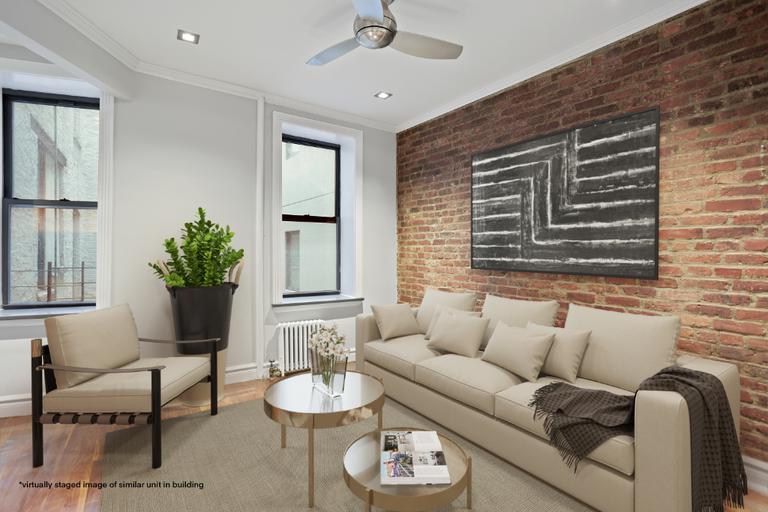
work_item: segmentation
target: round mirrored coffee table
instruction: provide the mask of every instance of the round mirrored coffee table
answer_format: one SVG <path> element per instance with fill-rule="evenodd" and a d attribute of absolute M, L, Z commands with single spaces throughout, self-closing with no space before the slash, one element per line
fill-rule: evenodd
<path fill-rule="evenodd" d="M 445 456 L 452 484 L 442 485 L 381 485 L 380 480 L 381 454 L 380 431 L 366 433 L 350 444 L 345 453 L 343 461 L 344 480 L 349 489 L 357 496 L 365 502 L 365 511 L 370 512 L 372 506 L 387 510 L 401 512 L 412 512 L 437 509 L 448 505 L 456 499 L 466 490 L 466 509 L 472 509 L 471 457 L 467 456 L 461 447 L 443 434 L 438 434 Z M 386 428 L 393 431 L 405 431 L 424 430 L 406 427 Z"/>
<path fill-rule="evenodd" d="M 308 430 L 308 507 L 314 507 L 314 430 L 320 428 L 333 428 L 352 424 L 367 419 L 378 413 L 378 429 L 382 427 L 382 409 L 385 399 L 383 385 L 378 379 L 358 372 L 347 371 L 344 391 L 341 396 L 333 398 L 313 387 L 311 373 L 304 373 L 288 377 L 273 383 L 265 390 L 263 403 L 265 412 L 268 417 L 281 425 L 280 448 L 286 448 L 286 426 L 301 428 Z"/>

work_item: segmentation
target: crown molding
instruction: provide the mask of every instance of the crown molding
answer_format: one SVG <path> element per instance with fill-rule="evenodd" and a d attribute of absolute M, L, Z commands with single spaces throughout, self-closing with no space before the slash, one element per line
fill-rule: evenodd
<path fill-rule="evenodd" d="M 270 104 L 330 118 L 336 120 L 390 132 L 395 132 L 395 125 L 386 123 L 306 102 L 273 94 L 237 84 L 190 73 L 140 61 L 134 70 L 140 73 L 237 96 L 254 99 L 264 98 L 266 102 Z"/>
<path fill-rule="evenodd" d="M 472 92 L 461 96 L 436 108 L 414 117 L 396 126 L 396 132 L 400 132 L 431 120 L 474 102 L 497 94 L 513 86 L 540 74 L 560 66 L 645 29 L 703 3 L 708 0 L 670 0 L 664 6 L 644 14 L 573 47 L 550 58 L 517 72 L 513 73 Z"/>
<path fill-rule="evenodd" d="M 297 100 L 276 95 L 249 87 L 146 62 L 140 59 L 106 33 L 65 0 L 36 0 L 127 67 L 136 72 L 232 95 L 254 99 L 264 98 L 269 104 L 300 110 L 305 112 L 384 131 L 395 132 L 395 125 Z"/>
<path fill-rule="evenodd" d="M 65 0 L 36 0 L 41 4 L 47 8 L 78 31 L 130 69 L 134 70 L 140 61 L 136 56 L 98 27 Z"/>

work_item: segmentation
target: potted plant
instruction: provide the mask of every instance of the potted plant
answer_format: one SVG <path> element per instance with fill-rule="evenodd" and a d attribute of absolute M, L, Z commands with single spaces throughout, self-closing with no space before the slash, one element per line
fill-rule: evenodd
<path fill-rule="evenodd" d="M 234 249 L 231 244 L 234 234 L 228 226 L 223 227 L 207 219 L 204 208 L 198 208 L 196 220 L 183 224 L 180 247 L 175 238 L 166 239 L 163 244 L 169 259 L 148 263 L 159 278 L 163 280 L 170 295 L 176 340 L 220 338 L 219 350 L 223 351 L 227 348 L 233 296 L 238 286 L 244 252 L 242 249 Z M 180 344 L 176 347 L 181 354 L 207 354 L 208 347 L 197 344 Z M 226 351 L 219 354 L 220 375 L 224 375 L 226 364 Z M 192 401 L 201 401 L 207 398 L 200 396 Z M 223 386 L 224 379 L 220 378 L 219 385 Z M 219 396 L 223 395 L 220 388 Z"/>

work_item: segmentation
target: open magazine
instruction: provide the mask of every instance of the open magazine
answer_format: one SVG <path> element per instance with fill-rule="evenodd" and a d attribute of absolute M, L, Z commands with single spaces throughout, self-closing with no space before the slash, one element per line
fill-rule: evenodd
<path fill-rule="evenodd" d="M 419 485 L 450 484 L 450 477 L 445 458 L 439 438 L 435 431 L 381 431 L 381 485 Z"/>

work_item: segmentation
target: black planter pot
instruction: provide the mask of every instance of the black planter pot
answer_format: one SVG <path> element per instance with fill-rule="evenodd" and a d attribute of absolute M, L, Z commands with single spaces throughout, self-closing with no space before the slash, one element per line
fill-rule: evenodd
<path fill-rule="evenodd" d="M 183 340 L 189 340 L 213 338 L 220 338 L 219 350 L 227 349 L 233 296 L 238 286 L 232 283 L 226 283 L 218 286 L 206 287 L 178 287 L 167 288 L 170 294 L 176 339 Z M 207 354 L 211 350 L 207 344 L 180 344 L 176 346 L 181 354 Z"/>

